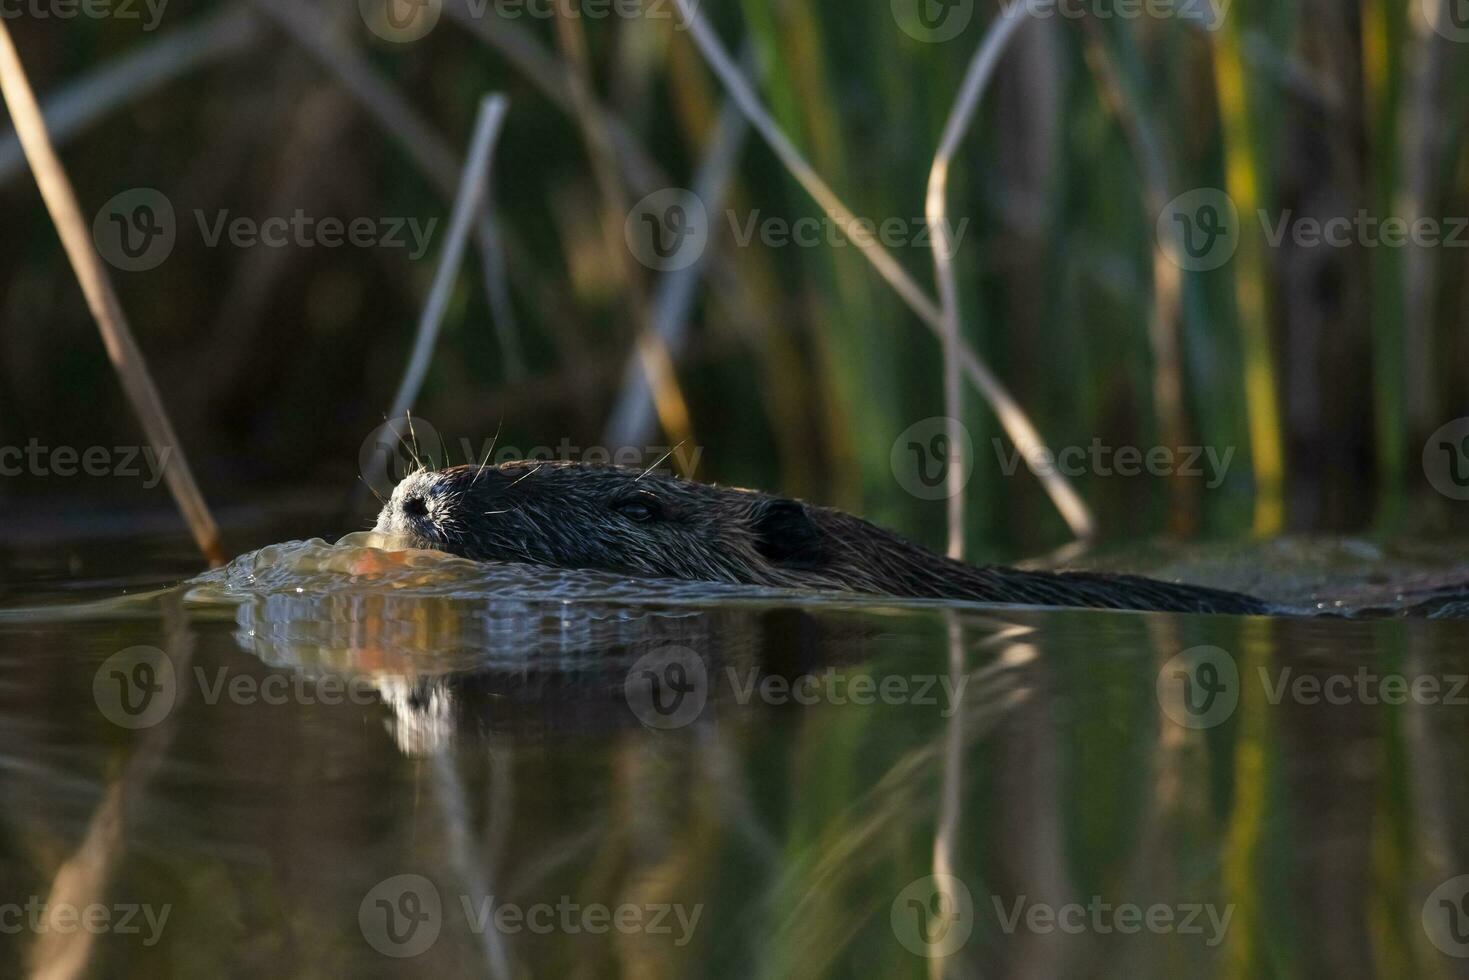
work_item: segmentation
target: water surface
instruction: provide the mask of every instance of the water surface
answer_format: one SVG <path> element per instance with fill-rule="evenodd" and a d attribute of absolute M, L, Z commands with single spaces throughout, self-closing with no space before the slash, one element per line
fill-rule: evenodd
<path fill-rule="evenodd" d="M 97 976 L 230 975 L 759 976 L 1453 976 L 1469 966 L 1467 623 L 1445 619 L 1258 619 L 951 606 L 624 580 L 374 550 L 355 537 L 344 547 L 297 543 L 266 549 L 193 583 L 158 591 L 153 580 L 55 575 L 10 580 L 0 616 L 0 920 L 10 971 L 48 968 Z M 1413 553 L 1348 552 L 1324 580 L 1294 573 L 1275 551 L 1274 596 L 1303 602 L 1336 585 L 1390 598 L 1406 570 L 1429 584 L 1451 565 Z M 1177 556 L 1222 585 L 1267 566 L 1259 554 Z M 65 908 L 93 909 L 90 930 L 66 919 Z"/>

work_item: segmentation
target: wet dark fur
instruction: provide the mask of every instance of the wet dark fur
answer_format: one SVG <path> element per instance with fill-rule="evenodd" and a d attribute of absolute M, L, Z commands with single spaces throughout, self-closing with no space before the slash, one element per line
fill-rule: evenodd
<path fill-rule="evenodd" d="M 400 484 L 378 518 L 377 530 L 471 559 L 514 562 L 688 580 L 838 590 L 909 597 L 963 599 L 999 603 L 1201 613 L 1264 614 L 1265 603 L 1244 595 L 1129 576 L 1074 572 L 1041 573 L 996 566 L 978 567 L 950 560 L 850 514 L 758 492 L 720 487 L 629 469 L 554 462 L 527 462 L 482 468 L 469 466 L 414 474 Z"/>

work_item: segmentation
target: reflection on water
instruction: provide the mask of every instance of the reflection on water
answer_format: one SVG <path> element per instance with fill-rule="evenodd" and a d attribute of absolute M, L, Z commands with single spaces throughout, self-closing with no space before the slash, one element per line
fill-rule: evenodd
<path fill-rule="evenodd" d="M 1069 976 L 1462 975 L 1469 964 L 1467 625 L 1450 621 L 1245 619 L 898 604 L 472 565 L 430 554 L 380 552 L 354 541 L 344 548 L 299 543 L 266 550 L 182 589 L 118 603 L 0 610 L 0 928 L 18 963 L 56 975 L 396 975 L 405 970 L 491 976 Z"/>

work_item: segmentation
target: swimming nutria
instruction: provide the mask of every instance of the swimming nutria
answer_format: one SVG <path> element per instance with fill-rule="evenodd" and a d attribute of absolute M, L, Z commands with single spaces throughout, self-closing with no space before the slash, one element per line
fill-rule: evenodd
<path fill-rule="evenodd" d="M 996 566 L 978 567 L 948 559 L 848 513 L 759 492 L 719 487 L 627 468 L 570 463 L 525 461 L 485 467 L 467 466 L 415 473 L 400 483 L 381 512 L 375 530 L 470 559 L 599 570 L 636 576 L 783 587 L 828 589 L 904 597 L 962 599 L 999 603 L 1157 611 L 1256 615 L 1270 612 L 1266 603 L 1246 595 L 1131 576 L 1075 572 L 1045 573 Z"/>

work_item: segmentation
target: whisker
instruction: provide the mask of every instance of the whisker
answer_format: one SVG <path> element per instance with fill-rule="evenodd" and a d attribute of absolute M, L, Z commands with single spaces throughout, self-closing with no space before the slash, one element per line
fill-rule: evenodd
<path fill-rule="evenodd" d="M 684 440 L 673 447 L 653 464 L 641 473 L 633 482 L 638 482 L 671 457 L 682 447 L 687 440 Z"/>
<path fill-rule="evenodd" d="M 486 465 L 496 446 L 503 427 L 503 415 L 497 425 L 497 429 L 478 471 L 470 486 L 472 488 L 483 474 Z"/>
<path fill-rule="evenodd" d="M 358 479 L 366 485 L 371 492 L 376 496 L 380 503 L 386 505 L 388 501 L 370 484 L 366 481 L 364 477 L 359 474 Z"/>
<path fill-rule="evenodd" d="M 406 410 L 406 418 L 410 434 L 412 438 L 411 452 L 413 456 L 415 463 L 421 470 L 425 468 L 419 455 L 419 449 L 415 431 L 411 414 L 411 410 Z"/>
<path fill-rule="evenodd" d="M 512 488 L 524 480 L 538 472 L 546 464 L 538 464 L 536 467 L 514 481 L 508 487 Z"/>

